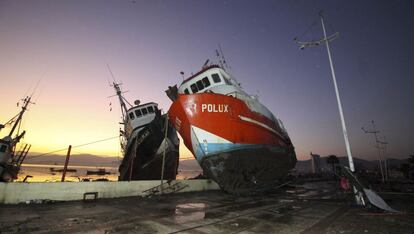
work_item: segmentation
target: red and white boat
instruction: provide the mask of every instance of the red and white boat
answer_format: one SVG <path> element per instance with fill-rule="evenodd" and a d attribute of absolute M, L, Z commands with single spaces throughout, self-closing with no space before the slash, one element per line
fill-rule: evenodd
<path fill-rule="evenodd" d="M 179 87 L 169 87 L 167 94 L 173 102 L 169 110 L 169 117 L 182 137 L 186 146 L 193 154 L 207 176 L 215 181 L 226 191 L 237 194 L 256 192 L 271 189 L 296 165 L 296 157 L 293 145 L 281 121 L 274 116 L 266 107 L 259 102 L 258 98 L 247 94 L 240 85 L 225 69 L 218 65 L 203 66 L 201 71 L 184 80 Z"/>

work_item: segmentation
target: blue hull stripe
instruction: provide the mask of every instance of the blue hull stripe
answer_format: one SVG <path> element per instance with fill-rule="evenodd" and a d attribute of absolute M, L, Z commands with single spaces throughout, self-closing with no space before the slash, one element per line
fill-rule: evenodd
<path fill-rule="evenodd" d="M 263 145 L 251 144 L 243 144 L 223 143 L 199 143 L 196 152 L 196 158 L 199 163 L 200 161 L 206 157 L 208 157 L 211 155 L 215 155 L 219 153 L 223 153 L 232 151 L 236 150 L 247 149 L 251 149 L 263 147 Z"/>

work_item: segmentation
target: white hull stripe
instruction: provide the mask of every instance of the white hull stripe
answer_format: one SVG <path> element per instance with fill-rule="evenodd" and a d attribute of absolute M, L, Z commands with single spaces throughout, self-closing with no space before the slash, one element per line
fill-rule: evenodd
<path fill-rule="evenodd" d="M 207 143 L 233 143 L 221 137 L 205 130 L 192 125 L 193 126 L 191 126 L 195 134 L 200 143 L 206 142 Z"/>
<path fill-rule="evenodd" d="M 200 161 L 203 156 L 208 155 L 208 144 L 232 144 L 231 142 L 223 138 L 211 133 L 207 131 L 192 125 L 191 128 L 191 141 L 193 149 L 193 151 L 195 154 L 198 161 Z"/>
<path fill-rule="evenodd" d="M 267 125 L 253 119 L 243 116 L 239 115 L 239 118 L 244 121 L 252 123 L 262 127 L 276 134 L 283 139 L 284 139 L 286 138 L 282 136 L 282 135 L 272 128 L 268 126 Z"/>

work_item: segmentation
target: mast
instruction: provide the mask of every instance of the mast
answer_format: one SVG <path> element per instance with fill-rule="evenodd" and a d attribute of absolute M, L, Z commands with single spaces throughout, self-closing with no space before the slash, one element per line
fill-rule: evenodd
<path fill-rule="evenodd" d="M 11 138 L 16 128 L 20 123 L 22 119 L 24 113 L 27 109 L 28 104 L 32 103 L 33 104 L 31 101 L 31 96 L 27 96 L 23 101 L 24 105 L 23 103 L 22 109 L 18 115 L 18 116 L 8 136 Z"/>
<path fill-rule="evenodd" d="M 122 93 L 120 86 L 122 84 L 114 82 L 113 82 L 111 86 L 113 86 L 115 90 L 117 96 L 118 96 L 121 108 L 122 118 L 124 122 L 127 111 L 127 108 L 125 102 L 126 101 L 124 97 L 122 95 L 123 91 Z"/>
<path fill-rule="evenodd" d="M 117 96 L 118 96 L 121 108 L 122 120 L 122 121 L 126 121 L 126 115 L 127 111 L 126 102 L 131 108 L 132 106 L 122 95 L 122 93 L 124 93 L 128 91 L 122 92 L 122 91 L 120 87 L 123 84 L 121 83 L 117 83 L 110 67 L 108 63 L 107 66 L 113 80 L 112 84 L 109 85 L 113 87 L 114 87 L 116 94 L 112 96 L 107 97 L 110 98 L 116 95 Z"/>

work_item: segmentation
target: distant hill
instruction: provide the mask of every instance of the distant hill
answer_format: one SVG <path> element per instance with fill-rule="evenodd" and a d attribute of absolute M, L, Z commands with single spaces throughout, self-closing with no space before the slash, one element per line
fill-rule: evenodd
<path fill-rule="evenodd" d="M 118 167 L 122 159 L 122 158 L 106 156 L 100 156 L 88 154 L 76 154 L 70 156 L 70 165 L 75 166 Z M 63 165 L 65 161 L 66 155 L 47 155 L 39 157 L 35 156 L 41 154 L 32 154 L 27 156 L 27 159 L 23 162 L 26 164 L 30 164 Z M 354 157 L 354 163 L 357 168 L 374 169 L 378 167 L 378 161 L 370 161 Z M 191 159 L 189 160 L 181 160 L 179 166 L 179 170 L 191 170 L 202 171 L 196 160 Z M 311 159 L 307 160 L 298 161 L 295 168 L 298 172 L 303 173 L 307 173 L 311 172 Z M 389 168 L 399 168 L 402 163 L 407 163 L 409 159 L 388 159 L 387 163 L 388 163 Z M 326 163 L 327 156 L 323 156 L 325 157 L 321 157 L 321 168 L 324 170 L 331 170 L 331 166 Z M 341 164 L 347 166 L 348 164 L 348 160 L 346 156 L 338 157 Z"/>
<path fill-rule="evenodd" d="M 75 154 L 70 156 L 70 160 L 69 164 L 73 166 L 87 166 L 118 167 L 123 158 L 104 156 L 100 156 L 88 154 Z M 66 157 L 65 155 L 47 155 L 38 157 L 36 156 L 41 154 L 34 153 L 28 156 L 24 162 L 26 164 L 37 164 L 56 165 L 54 164 L 60 165 L 64 165 Z M 181 160 L 179 166 L 179 170 L 195 170 L 199 171 L 203 170 L 199 166 L 196 160 L 191 159 L 189 160 Z"/>
<path fill-rule="evenodd" d="M 378 160 L 370 161 L 362 159 L 355 157 L 353 157 L 354 164 L 357 169 L 359 168 L 364 169 L 374 169 L 378 168 L 379 165 Z M 308 160 L 298 161 L 295 168 L 298 172 L 305 173 L 310 173 L 311 171 L 311 161 L 309 158 Z M 387 162 L 389 168 L 399 168 L 402 163 L 404 163 L 408 162 L 408 159 L 388 159 Z M 326 160 L 328 156 L 323 156 L 325 157 L 321 157 L 321 169 L 324 170 L 331 170 L 332 166 L 328 164 L 327 164 Z M 347 156 L 340 156 L 342 157 L 338 157 L 340 164 L 347 166 L 348 166 L 348 160 Z"/>
<path fill-rule="evenodd" d="M 121 158 L 106 156 L 99 156 L 88 154 L 75 154 L 70 156 L 69 164 L 75 166 L 94 166 L 113 167 L 117 167 L 120 163 Z M 66 155 L 48 155 L 36 157 L 37 154 L 32 154 L 27 156 L 26 160 L 23 162 L 26 164 L 38 164 L 55 165 L 53 164 L 62 165 L 65 163 Z"/>

